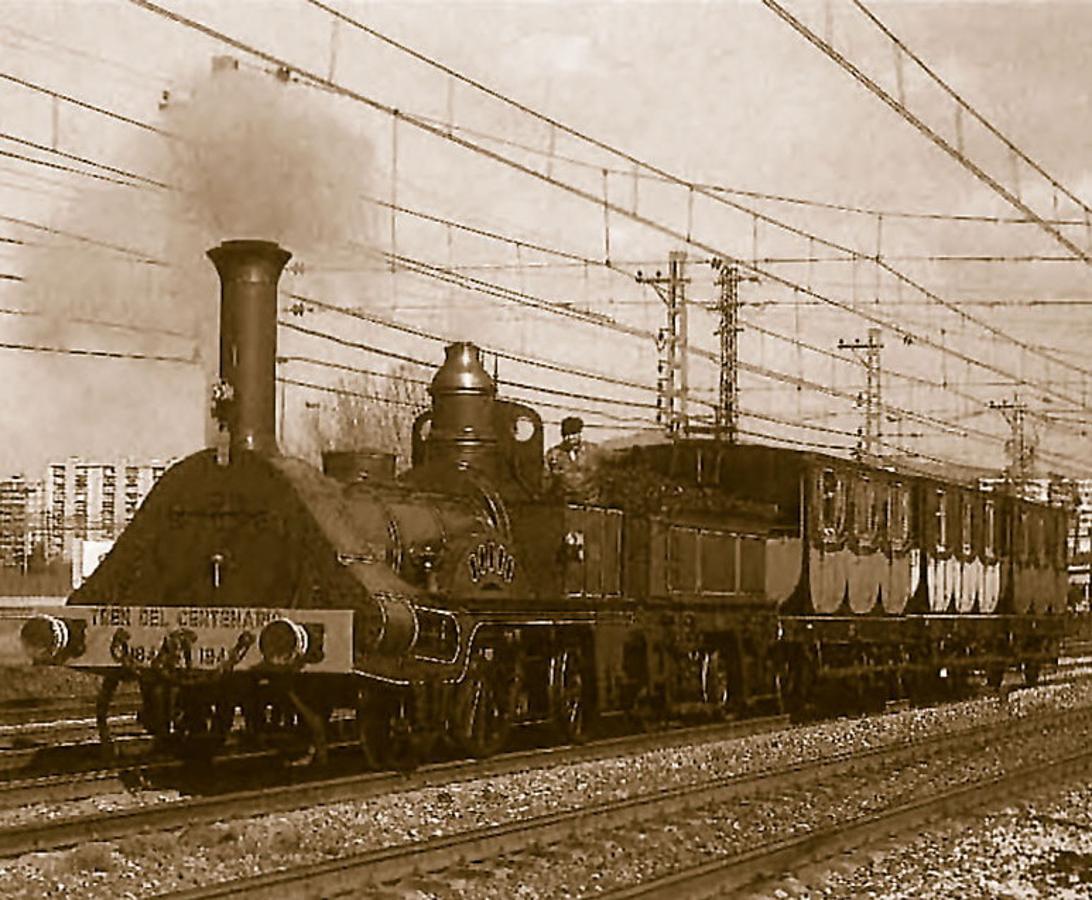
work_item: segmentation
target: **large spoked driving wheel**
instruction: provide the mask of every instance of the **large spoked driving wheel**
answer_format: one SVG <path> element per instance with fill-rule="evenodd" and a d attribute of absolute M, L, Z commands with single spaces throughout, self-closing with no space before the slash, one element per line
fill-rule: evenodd
<path fill-rule="evenodd" d="M 511 724 L 511 685 L 505 684 L 502 668 L 493 661 L 482 656 L 476 656 L 470 666 L 464 681 L 456 687 L 449 727 L 450 736 L 460 750 L 473 757 L 484 758 L 497 753 L 506 744 Z"/>
<path fill-rule="evenodd" d="M 728 661 L 725 654 L 719 650 L 703 652 L 701 663 L 701 681 L 703 701 L 715 716 L 723 716 L 727 714 L 732 700 L 731 679 Z"/>
<path fill-rule="evenodd" d="M 582 659 L 578 650 L 565 649 L 551 657 L 549 674 L 551 694 L 551 712 L 553 721 L 561 739 L 573 743 L 580 743 L 586 738 L 586 716 Z"/>

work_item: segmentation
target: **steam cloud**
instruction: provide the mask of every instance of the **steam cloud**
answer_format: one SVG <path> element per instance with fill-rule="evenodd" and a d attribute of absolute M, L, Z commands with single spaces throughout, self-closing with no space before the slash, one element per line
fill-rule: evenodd
<path fill-rule="evenodd" d="M 204 251 L 225 239 L 256 238 L 278 241 L 308 270 L 359 259 L 370 242 L 374 213 L 360 196 L 367 193 L 374 159 L 367 136 L 346 123 L 351 119 L 332 97 L 264 74 L 220 67 L 175 90 L 156 124 L 174 137 L 132 132 L 93 156 L 169 184 L 169 191 L 79 181 L 76 200 L 53 209 L 49 224 L 56 229 L 135 249 L 135 256 L 57 236 L 34 235 L 38 245 L 23 267 L 30 307 L 37 315 L 26 324 L 33 340 L 53 346 L 105 347 L 140 353 L 176 353 L 190 335 L 207 384 L 216 371 L 218 281 Z M 134 386 L 130 366 L 35 354 L 33 380 L 44 396 L 80 396 L 71 403 L 46 405 L 23 423 L 27 434 L 50 433 L 64 453 L 87 454 L 112 444 L 117 452 L 139 454 L 138 423 L 123 419 L 133 391 L 160 392 L 159 403 L 205 404 L 203 397 L 178 395 L 179 377 L 146 363 L 147 381 Z M 87 323 L 106 321 L 126 327 L 110 329 Z"/>

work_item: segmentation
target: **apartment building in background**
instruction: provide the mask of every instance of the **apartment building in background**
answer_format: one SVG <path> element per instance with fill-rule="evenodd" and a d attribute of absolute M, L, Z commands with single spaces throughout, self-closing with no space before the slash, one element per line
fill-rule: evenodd
<path fill-rule="evenodd" d="M 20 475 L 0 480 L 0 597 L 64 597 L 86 577 L 103 557 L 172 461 L 136 461 L 125 459 L 99 461 L 71 458 L 49 464 L 42 478 L 36 480 Z"/>
<path fill-rule="evenodd" d="M 72 559 L 73 540 L 112 541 L 132 519 L 139 506 L 172 461 L 155 460 L 138 462 L 127 460 L 93 461 L 72 458 L 50 464 L 43 485 L 43 500 L 48 540 L 47 557 Z"/>

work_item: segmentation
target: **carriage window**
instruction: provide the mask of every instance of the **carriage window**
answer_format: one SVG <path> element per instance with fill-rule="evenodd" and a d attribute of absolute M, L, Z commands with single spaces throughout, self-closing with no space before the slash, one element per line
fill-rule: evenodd
<path fill-rule="evenodd" d="M 857 535 L 866 543 L 871 541 L 875 533 L 877 526 L 876 510 L 874 504 L 874 487 L 869 477 L 862 477 L 857 486 L 855 501 L 854 522 Z"/>
<path fill-rule="evenodd" d="M 995 508 L 993 500 L 986 500 L 984 504 L 984 516 L 983 539 L 984 555 L 988 558 L 995 558 Z"/>
<path fill-rule="evenodd" d="M 941 551 L 946 549 L 948 545 L 947 537 L 947 500 L 945 491 L 941 489 L 937 489 L 935 493 L 937 505 L 935 514 L 936 520 L 936 550 Z"/>
<path fill-rule="evenodd" d="M 997 556 L 1012 556 L 1018 550 L 1016 527 L 1016 514 L 1011 506 L 1006 505 L 998 508 L 997 513 Z"/>
<path fill-rule="evenodd" d="M 973 516 L 974 502 L 971 497 L 966 496 L 962 497 L 961 512 L 961 537 L 962 551 L 964 555 L 970 555 L 973 548 Z"/>
<path fill-rule="evenodd" d="M 891 488 L 890 497 L 890 538 L 893 544 L 900 547 L 905 546 L 909 539 L 910 523 L 910 489 L 900 482 L 896 482 Z"/>
<path fill-rule="evenodd" d="M 671 527 L 669 535 L 668 559 L 669 563 L 669 589 L 674 592 L 694 592 L 697 588 L 698 557 L 697 530 L 678 527 Z"/>
<path fill-rule="evenodd" d="M 1025 510 L 1020 510 L 1018 516 L 1018 543 L 1019 557 L 1022 562 L 1026 562 L 1029 559 L 1031 551 L 1031 532 L 1028 519 L 1028 512 Z"/>
<path fill-rule="evenodd" d="M 890 492 L 886 485 L 881 484 L 876 487 L 873 493 L 872 512 L 873 528 L 879 541 L 884 539 L 888 536 L 889 526 Z"/>
<path fill-rule="evenodd" d="M 820 529 L 822 536 L 825 540 L 833 540 L 837 538 L 843 533 L 845 524 L 845 483 L 833 469 L 824 469 L 819 478 L 820 498 Z"/>
<path fill-rule="evenodd" d="M 1046 524 L 1045 517 L 1042 512 L 1038 512 L 1035 516 L 1034 551 L 1034 558 L 1036 565 L 1042 565 L 1046 560 Z"/>
<path fill-rule="evenodd" d="M 725 533 L 708 531 L 701 531 L 698 536 L 699 546 L 700 584 L 699 589 L 703 592 L 723 593 L 736 591 L 736 537 Z"/>

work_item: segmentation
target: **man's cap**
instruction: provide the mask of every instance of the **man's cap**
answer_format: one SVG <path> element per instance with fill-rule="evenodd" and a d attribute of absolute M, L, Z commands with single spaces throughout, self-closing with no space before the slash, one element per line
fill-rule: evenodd
<path fill-rule="evenodd" d="M 584 427 L 584 423 L 582 419 L 578 417 L 570 417 L 563 418 L 561 425 L 561 433 L 563 437 L 573 434 L 580 433 Z"/>

